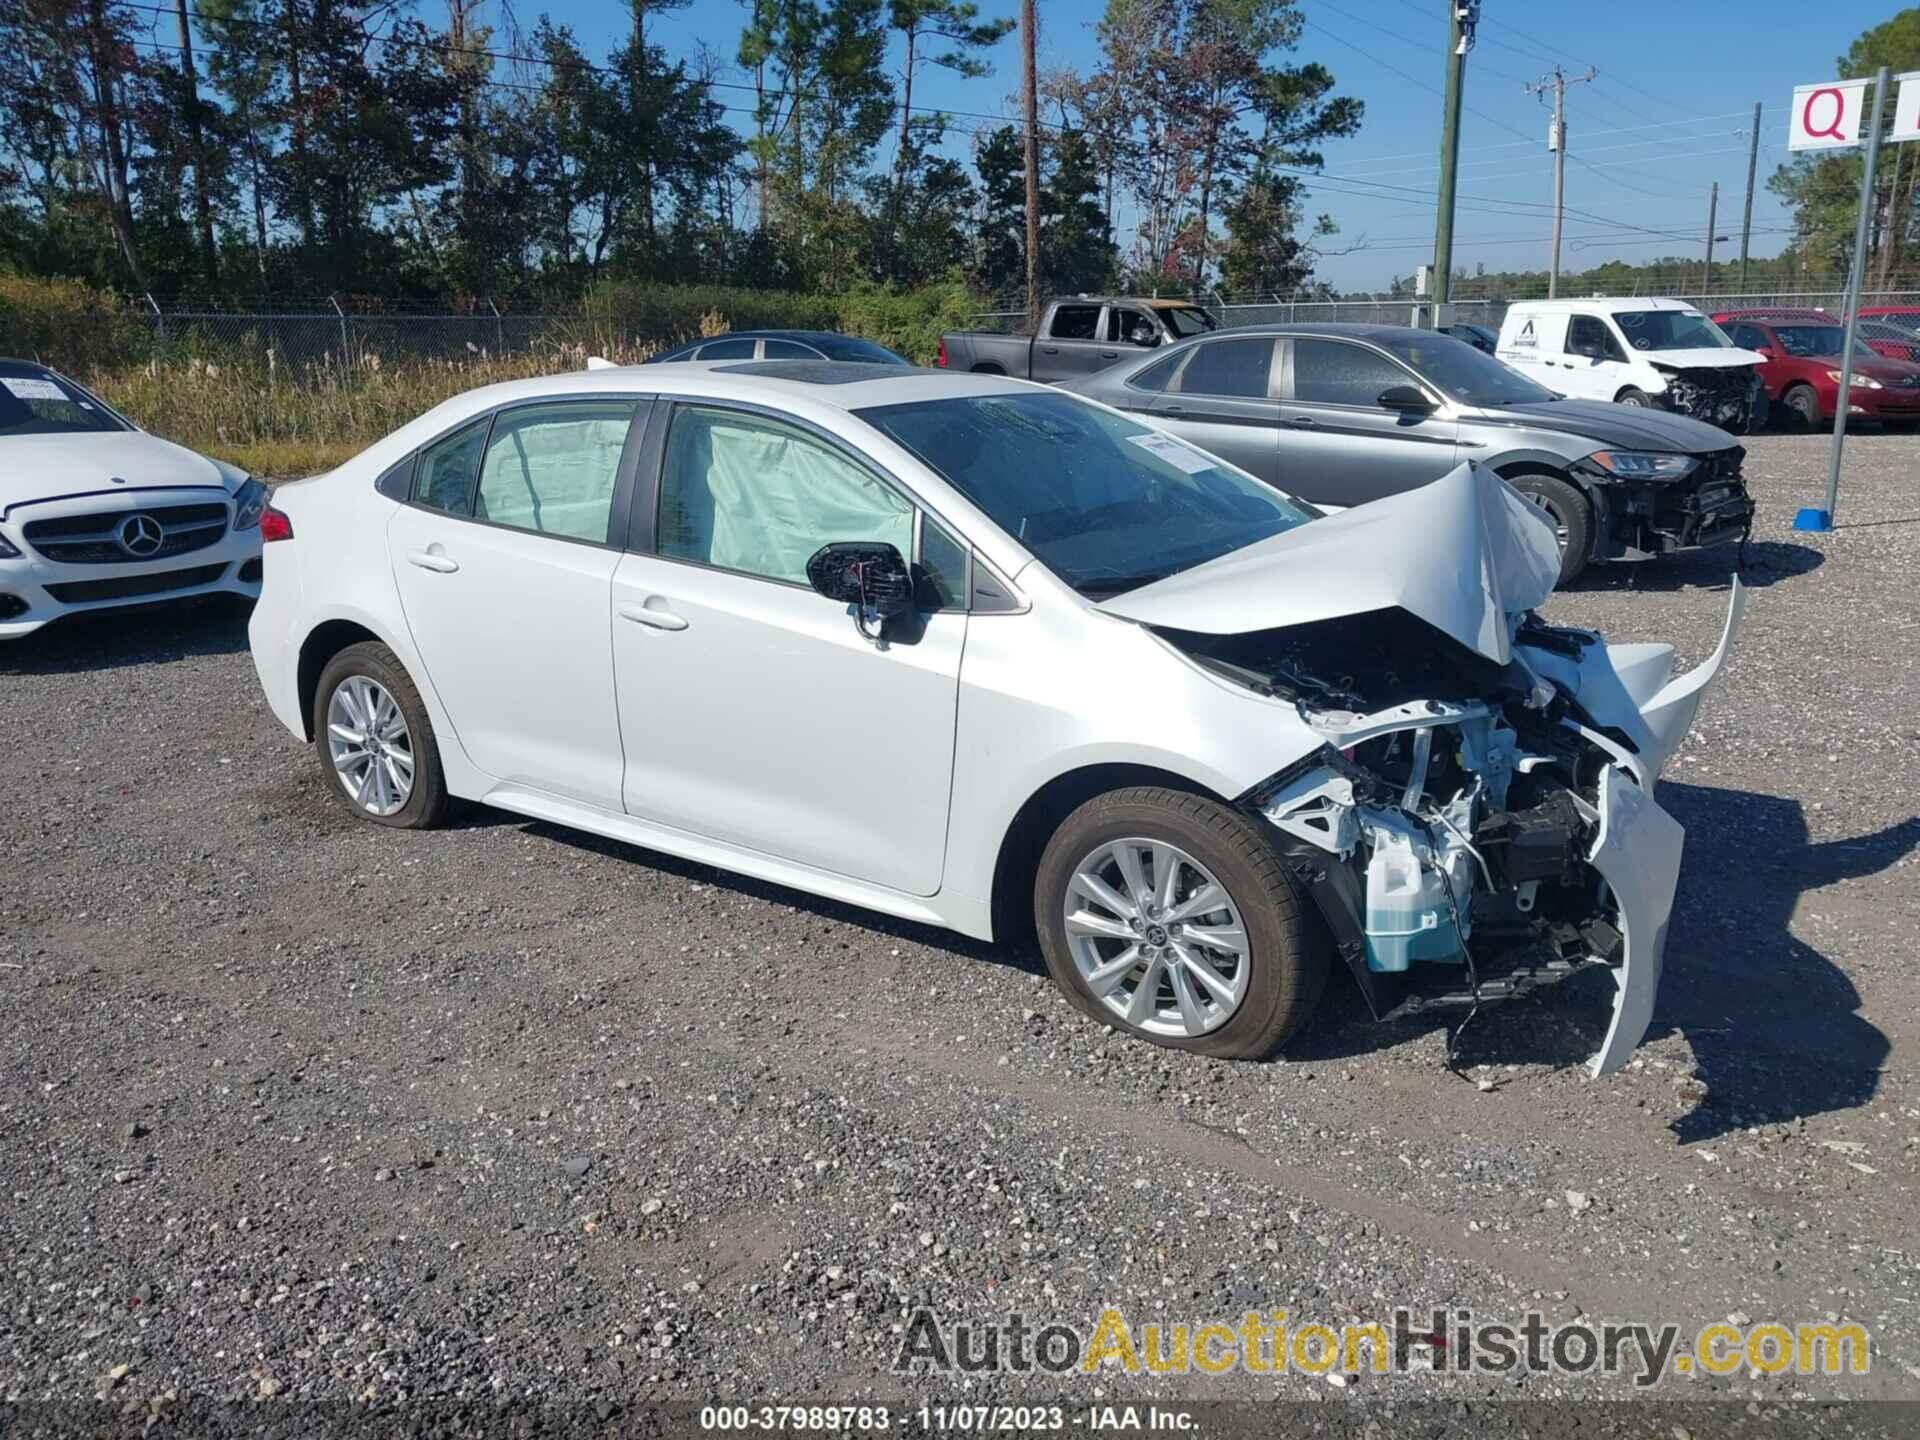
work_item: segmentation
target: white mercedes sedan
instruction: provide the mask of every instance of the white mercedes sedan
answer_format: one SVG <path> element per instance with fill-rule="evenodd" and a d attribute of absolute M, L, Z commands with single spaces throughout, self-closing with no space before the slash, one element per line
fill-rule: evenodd
<path fill-rule="evenodd" d="M 36 363 L 0 359 L 0 641 L 18 638 L 68 614 L 225 592 L 249 599 L 260 593 L 259 519 L 267 500 L 267 487 L 233 467 L 144 432 L 75 381 Z"/>
<path fill-rule="evenodd" d="M 1088 400 L 1010 379 L 820 360 L 609 368 L 482 389 L 443 404 L 331 474 L 279 488 L 263 520 L 266 585 L 250 624 L 254 662 L 274 714 L 315 752 L 339 802 L 380 826 L 432 827 L 460 797 L 991 940 L 1037 939 L 1055 981 L 1086 1014 L 1146 1040 L 1225 1057 L 1271 1055 L 1313 1009 L 1331 959 L 1349 970 L 1377 1015 L 1417 1000 L 1472 1005 L 1586 968 L 1611 972 L 1614 1000 L 1593 1070 L 1622 1065 L 1651 1018 L 1683 835 L 1653 796 L 1655 780 L 1729 651 L 1741 592 L 1716 655 L 1678 679 L 1666 645 L 1615 645 L 1537 617 L 1559 569 L 1552 530 L 1495 474 L 1466 464 L 1428 487 L 1329 517 L 1178 439 Z"/>

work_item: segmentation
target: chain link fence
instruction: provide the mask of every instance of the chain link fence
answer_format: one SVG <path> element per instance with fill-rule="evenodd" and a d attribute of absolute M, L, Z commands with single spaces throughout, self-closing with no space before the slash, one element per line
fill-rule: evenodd
<path fill-rule="evenodd" d="M 582 344 L 592 331 L 586 315 L 560 313 L 440 313 L 393 311 L 357 312 L 330 306 L 325 309 L 283 309 L 242 312 L 163 307 L 150 303 L 141 318 L 158 350 L 175 353 L 249 359 L 271 368 L 395 360 L 458 360 Z"/>

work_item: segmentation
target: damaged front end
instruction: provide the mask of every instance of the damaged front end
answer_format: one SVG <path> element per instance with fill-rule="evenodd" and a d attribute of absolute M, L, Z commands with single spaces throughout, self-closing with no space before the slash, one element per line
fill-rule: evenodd
<path fill-rule="evenodd" d="M 1377 1019 L 1420 1005 L 1491 1002 L 1593 967 L 1609 970 L 1614 986 L 1613 1019 L 1589 1069 L 1597 1076 L 1621 1067 L 1651 1020 L 1677 881 L 1683 829 L 1655 800 L 1652 787 L 1728 655 L 1745 597 L 1737 579 L 1720 647 L 1700 668 L 1675 679 L 1668 645 L 1608 645 L 1591 632 L 1546 625 L 1533 611 L 1552 589 L 1552 533 L 1486 473 L 1464 467 L 1434 486 L 1292 532 L 1238 566 L 1242 578 L 1269 577 L 1258 591 L 1242 586 L 1238 625 L 1210 603 L 1228 597 L 1231 570 L 1108 602 L 1216 676 L 1287 704 L 1319 744 L 1238 800 L 1268 825 L 1274 844 L 1317 907 Z M 1347 541 L 1369 541 L 1364 560 Z"/>
<path fill-rule="evenodd" d="M 1744 433 L 1750 428 L 1764 392 L 1755 366 L 1706 366 L 1674 367 L 1654 362 L 1654 368 L 1666 379 L 1666 389 L 1660 397 L 1665 409 L 1710 423 L 1733 433 Z"/>

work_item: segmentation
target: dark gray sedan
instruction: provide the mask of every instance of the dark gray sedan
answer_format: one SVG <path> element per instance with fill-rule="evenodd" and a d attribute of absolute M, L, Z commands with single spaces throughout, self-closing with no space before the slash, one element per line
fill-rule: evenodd
<path fill-rule="evenodd" d="M 1468 459 L 1490 467 L 1550 515 L 1561 538 L 1563 583 L 1593 560 L 1640 559 L 1744 538 L 1755 510 L 1742 479 L 1743 448 L 1718 427 L 1662 411 L 1563 398 L 1459 340 L 1433 332 L 1390 326 L 1319 324 L 1228 329 L 1157 350 L 1063 387 L 1138 414 L 1306 501 L 1345 508 L 1428 484 Z"/>

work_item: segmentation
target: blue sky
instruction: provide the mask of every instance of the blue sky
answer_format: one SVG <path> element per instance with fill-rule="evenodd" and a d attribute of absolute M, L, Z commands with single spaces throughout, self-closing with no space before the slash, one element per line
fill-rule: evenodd
<path fill-rule="evenodd" d="M 1479 44 L 1469 57 L 1454 258 L 1465 266 L 1542 268 L 1546 263 L 1551 176 L 1546 107 L 1522 88 L 1560 63 L 1571 76 L 1597 66 L 1596 82 L 1570 88 L 1564 267 L 1577 270 L 1613 257 L 1641 261 L 1669 254 L 1703 256 L 1709 185 L 1720 184 L 1717 259 L 1736 255 L 1752 106 L 1763 103 L 1753 254 L 1775 254 L 1784 243 L 1785 213 L 1764 188 L 1765 177 L 1784 160 L 1788 103 L 1793 85 L 1832 77 L 1834 61 L 1861 31 L 1897 13 L 1897 4 L 1810 5 L 1801 0 L 1586 0 L 1484 0 Z M 1314 186 L 1313 208 L 1331 213 L 1342 232 L 1329 248 L 1361 247 L 1323 260 L 1318 274 L 1342 289 L 1381 288 L 1430 257 L 1448 0 L 1302 0 L 1307 27 L 1295 58 L 1321 61 L 1368 109 L 1360 134 L 1327 147 L 1325 181 Z M 915 102 L 1012 117 L 1018 78 L 1017 42 L 1010 36 L 994 54 L 995 74 L 970 82 L 928 68 L 916 83 Z M 1039 0 L 1042 66 L 1090 70 L 1098 60 L 1094 32 L 1104 0 Z M 704 43 L 730 63 L 746 11 L 732 0 L 694 0 L 693 6 L 655 21 L 655 35 L 677 56 Z M 553 7 L 589 47 L 602 48 L 628 25 L 625 8 L 607 0 L 578 0 Z M 978 0 L 983 16 L 1017 15 L 1017 0 Z"/>

